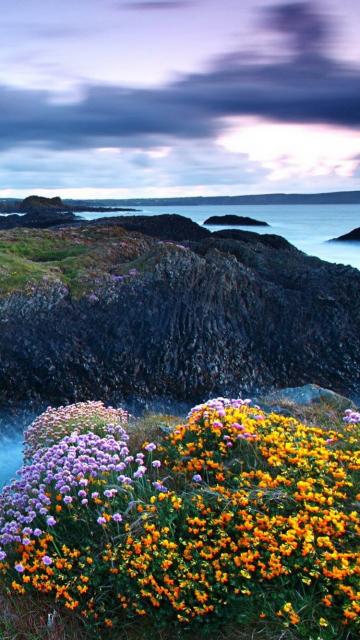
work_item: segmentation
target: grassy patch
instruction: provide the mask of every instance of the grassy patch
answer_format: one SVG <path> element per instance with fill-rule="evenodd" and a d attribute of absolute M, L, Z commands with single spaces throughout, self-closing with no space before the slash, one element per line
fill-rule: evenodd
<path fill-rule="evenodd" d="M 15 290 L 24 290 L 27 286 L 41 282 L 44 278 L 61 280 L 69 288 L 72 295 L 79 296 L 93 289 L 94 283 L 114 273 L 121 275 L 134 268 L 140 271 L 145 270 L 148 262 L 147 255 L 154 241 L 145 238 L 139 234 L 131 234 L 117 226 L 99 226 L 93 227 L 67 227 L 59 229 L 45 230 L 18 229 L 0 232 L 0 293 L 6 294 Z M 148 268 L 152 265 L 151 259 Z"/>
<path fill-rule="evenodd" d="M 274 406 L 282 408 L 290 412 L 292 416 L 310 426 L 316 426 L 321 424 L 322 428 L 337 429 L 341 431 L 344 425 L 343 418 L 345 410 L 349 408 L 349 403 L 325 399 L 321 399 L 308 405 L 299 405 L 292 402 L 283 401 L 274 403 Z"/>
<path fill-rule="evenodd" d="M 0 289 L 1 293 L 6 293 L 13 290 L 24 289 L 27 285 L 40 282 L 45 276 L 52 275 L 52 271 L 45 266 L 17 256 L 2 250 L 0 252 Z"/>

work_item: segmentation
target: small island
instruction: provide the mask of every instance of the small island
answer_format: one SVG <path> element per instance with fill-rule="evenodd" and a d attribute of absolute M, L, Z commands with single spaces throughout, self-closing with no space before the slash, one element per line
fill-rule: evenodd
<path fill-rule="evenodd" d="M 360 241 L 360 227 L 354 229 L 348 233 L 343 235 L 336 238 L 331 239 L 330 241 Z"/>
<path fill-rule="evenodd" d="M 229 215 L 217 216 L 212 216 L 207 219 L 203 224 L 213 226 L 218 225 L 227 226 L 225 225 L 248 226 L 270 226 L 267 222 L 258 220 L 248 217 L 239 216 L 234 214 L 227 214 Z"/>
<path fill-rule="evenodd" d="M 0 229 L 5 230 L 17 227 L 34 228 L 49 228 L 55 226 L 72 223 L 82 220 L 81 216 L 75 214 L 86 212 L 98 213 L 99 212 L 109 213 L 118 212 L 135 212 L 139 210 L 127 208 L 80 205 L 68 205 L 58 196 L 50 198 L 35 195 L 31 195 L 21 201 L 17 201 L 9 205 L 0 202 Z"/>

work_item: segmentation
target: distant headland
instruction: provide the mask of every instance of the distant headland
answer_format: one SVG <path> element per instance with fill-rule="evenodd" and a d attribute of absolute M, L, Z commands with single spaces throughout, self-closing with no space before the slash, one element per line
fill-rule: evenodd
<path fill-rule="evenodd" d="M 244 205 L 248 206 L 253 205 L 303 205 L 307 204 L 314 205 L 339 204 L 360 204 L 360 190 L 356 191 L 343 191 L 323 193 L 304 194 L 294 193 L 277 193 L 254 195 L 218 196 L 168 197 L 170 198 L 143 198 L 121 199 L 101 199 L 103 200 L 89 199 L 86 202 L 94 206 L 100 202 L 105 206 L 110 206 L 115 203 L 125 206 L 188 206 L 211 205 Z M 84 201 L 74 200 L 64 200 L 68 204 L 75 204 L 79 202 L 83 203 Z"/>

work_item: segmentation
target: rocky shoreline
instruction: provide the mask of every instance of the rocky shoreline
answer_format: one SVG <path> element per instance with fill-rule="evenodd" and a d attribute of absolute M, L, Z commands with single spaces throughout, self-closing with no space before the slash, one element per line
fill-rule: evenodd
<path fill-rule="evenodd" d="M 21 201 L 16 201 L 9 203 L 0 202 L 0 230 L 12 229 L 17 227 L 32 228 L 49 228 L 55 226 L 71 223 L 81 220 L 81 216 L 75 215 L 83 212 L 100 212 L 109 213 L 109 211 L 128 212 L 134 212 L 138 210 L 133 208 L 115 207 L 90 206 L 74 205 L 70 206 L 65 204 L 60 197 L 49 198 L 38 196 L 30 196 Z"/>
<path fill-rule="evenodd" d="M 360 395 L 360 272 L 350 267 L 330 264 L 303 254 L 282 238 L 234 230 L 211 234 L 199 227 L 205 237 L 185 240 L 190 234 L 189 221 L 178 216 L 171 242 L 171 226 L 164 216 L 156 216 L 150 236 L 137 231 L 124 230 L 118 220 L 37 232 L 36 240 L 61 237 L 67 247 L 77 246 L 86 239 L 87 251 L 75 262 L 78 280 L 68 280 L 69 258 L 40 263 L 49 273 L 22 288 L 15 285 L 0 296 L 0 406 L 49 403 L 56 404 L 94 398 L 115 402 L 127 400 L 145 402 L 159 397 L 179 402 L 196 402 L 212 395 L 256 395 L 261 391 L 313 382 L 348 396 Z M 1 236 L 14 248 L 14 236 Z M 32 229 L 25 238 L 34 241 Z"/>

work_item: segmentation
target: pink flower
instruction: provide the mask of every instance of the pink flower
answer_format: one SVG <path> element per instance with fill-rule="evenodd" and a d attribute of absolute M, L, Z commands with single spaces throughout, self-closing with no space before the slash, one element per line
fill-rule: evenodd
<path fill-rule="evenodd" d="M 121 522 L 122 520 L 122 516 L 121 514 L 117 512 L 112 515 L 112 519 L 116 522 Z"/>
<path fill-rule="evenodd" d="M 24 568 L 22 564 L 21 563 L 17 563 L 16 565 L 15 563 L 15 570 L 19 573 L 23 573 L 25 569 Z"/>

